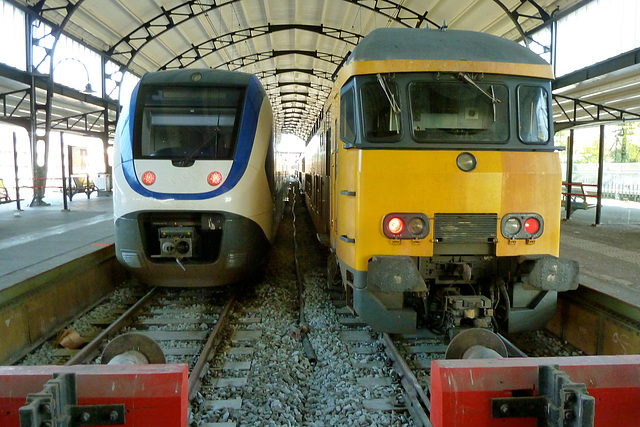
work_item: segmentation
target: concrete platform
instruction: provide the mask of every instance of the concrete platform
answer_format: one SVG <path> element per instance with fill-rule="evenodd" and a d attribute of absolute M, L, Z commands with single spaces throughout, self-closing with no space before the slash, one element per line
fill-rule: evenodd
<path fill-rule="evenodd" d="M 0 304 L 2 291 L 16 284 L 75 259 L 114 244 L 114 226 L 112 197 L 100 197 L 94 192 L 89 200 L 85 195 L 76 195 L 68 205 L 68 210 L 63 209 L 62 195 L 58 193 L 48 194 L 44 199 L 51 206 L 32 208 L 28 207 L 29 200 L 22 201 L 22 211 L 17 211 L 15 203 L 0 205 Z"/>
<path fill-rule="evenodd" d="M 23 201 L 23 211 L 17 211 L 15 203 L 0 206 L 0 293 L 6 288 L 55 267 L 114 243 L 114 227 L 112 201 L 111 197 L 97 197 L 97 193 L 93 193 L 91 199 L 79 194 L 69 203 L 67 211 L 63 210 L 62 195 L 53 192 L 44 199 L 52 205 L 48 207 L 28 208 L 28 200 Z M 640 203 L 628 202 L 604 201 L 601 219 L 603 225 L 595 226 L 595 209 L 576 211 L 570 221 L 562 221 L 560 255 L 578 261 L 581 266 L 580 283 L 590 288 L 623 300 L 636 307 L 640 307 Z"/>
<path fill-rule="evenodd" d="M 570 221 L 563 221 L 561 227 L 560 256 L 580 262 L 580 283 L 589 288 L 626 302 L 632 306 L 640 308 L 640 203 L 605 200 L 602 207 L 601 225 L 595 226 L 595 208 L 573 212 Z"/>

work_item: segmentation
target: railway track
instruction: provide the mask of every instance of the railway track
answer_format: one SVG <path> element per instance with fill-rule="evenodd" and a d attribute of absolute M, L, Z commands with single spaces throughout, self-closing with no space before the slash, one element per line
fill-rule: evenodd
<path fill-rule="evenodd" d="M 202 375 L 208 363 L 209 356 L 221 338 L 221 333 L 227 321 L 235 302 L 235 294 L 215 289 L 175 290 L 152 288 L 117 317 L 114 313 L 107 313 L 107 320 L 95 319 L 91 322 L 96 329 L 104 326 L 81 350 L 52 350 L 57 363 L 67 366 L 85 364 L 100 363 L 103 356 L 113 359 L 120 354 L 133 351 L 137 353 L 127 360 L 115 359 L 115 363 L 184 363 L 189 365 L 189 395 L 192 399 L 199 388 Z"/>
<path fill-rule="evenodd" d="M 228 289 L 154 289 L 142 294 L 136 286 L 119 301 L 116 311 L 93 318 L 95 340 L 78 353 L 53 357 L 56 362 L 70 365 L 82 363 L 99 363 L 104 345 L 125 334 L 135 333 L 153 339 L 161 348 L 167 363 L 181 363 L 189 365 L 189 426 L 276 425 L 351 425 L 356 426 L 387 425 L 396 426 L 429 425 L 430 360 L 444 357 L 446 345 L 440 338 L 423 334 L 412 336 L 390 336 L 375 333 L 339 303 L 333 304 L 326 288 L 324 253 L 315 240 L 310 222 L 301 205 L 294 206 L 296 213 L 296 240 L 292 239 L 294 225 L 291 211 L 286 215 L 264 274 L 260 281 L 241 288 L 234 299 Z M 312 347 L 315 357 L 309 357 L 308 347 Z"/>

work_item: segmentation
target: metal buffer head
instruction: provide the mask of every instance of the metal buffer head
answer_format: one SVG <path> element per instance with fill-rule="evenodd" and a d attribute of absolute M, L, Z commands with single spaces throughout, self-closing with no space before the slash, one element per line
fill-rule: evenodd
<path fill-rule="evenodd" d="M 499 336 L 487 329 L 477 328 L 462 331 L 452 339 L 445 353 L 445 359 L 471 359 L 502 358 L 508 356 L 507 348 Z"/>
<path fill-rule="evenodd" d="M 103 351 L 101 358 L 102 364 L 116 365 L 119 364 L 162 364 L 166 363 L 165 357 L 161 348 L 154 340 L 144 335 L 136 333 L 128 333 L 117 337 L 110 342 Z"/>

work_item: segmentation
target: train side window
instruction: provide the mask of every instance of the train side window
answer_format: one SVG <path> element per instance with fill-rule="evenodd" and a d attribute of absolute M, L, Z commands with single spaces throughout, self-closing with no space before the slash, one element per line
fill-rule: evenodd
<path fill-rule="evenodd" d="M 398 97 L 396 85 L 390 82 L 384 81 L 385 88 L 376 82 L 363 85 L 361 91 L 361 100 L 364 129 L 364 135 L 366 139 L 372 142 L 391 142 L 399 140 L 401 134 L 400 119 L 400 115 L 397 108 L 392 106 L 390 97 L 393 97 L 394 103 Z M 385 94 L 385 89 L 389 90 L 389 94 Z"/>
<path fill-rule="evenodd" d="M 525 85 L 518 86 L 518 131 L 520 140 L 525 143 L 542 144 L 548 142 L 550 134 L 549 129 L 548 94 L 544 87 Z"/>
<path fill-rule="evenodd" d="M 341 118 L 340 123 L 340 131 L 341 139 L 347 142 L 355 143 L 356 137 L 356 125 L 355 102 L 355 91 L 352 85 L 341 92 L 340 109 L 340 114 Z"/>

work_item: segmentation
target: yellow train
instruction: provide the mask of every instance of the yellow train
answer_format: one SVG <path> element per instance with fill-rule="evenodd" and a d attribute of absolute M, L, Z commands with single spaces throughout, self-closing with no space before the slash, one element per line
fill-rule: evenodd
<path fill-rule="evenodd" d="M 552 68 L 538 55 L 512 41 L 482 33 L 448 30 L 383 28 L 372 31 L 356 47 L 337 76 L 333 90 L 307 144 L 302 170 L 305 198 L 319 234 L 331 248 L 329 267 L 343 280 L 349 306 L 378 332 L 407 333 L 423 326 L 437 332 L 454 334 L 462 328 L 477 327 L 514 331 L 538 328 L 555 312 L 557 292 L 576 288 L 578 269 L 575 262 L 558 258 L 560 223 L 561 177 L 559 147 L 554 146 L 551 111 Z"/>

